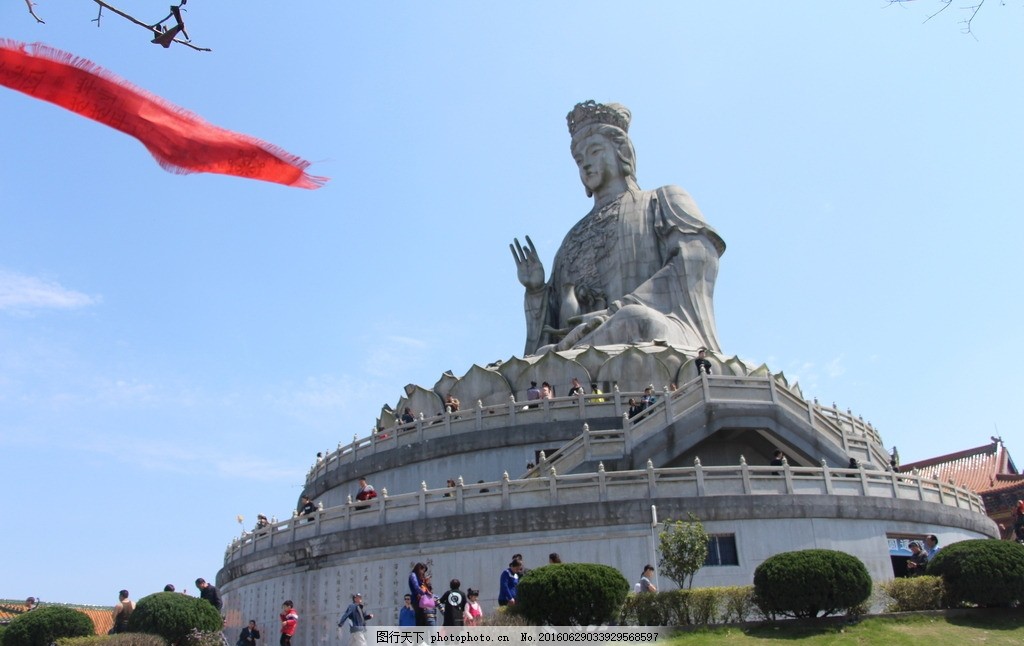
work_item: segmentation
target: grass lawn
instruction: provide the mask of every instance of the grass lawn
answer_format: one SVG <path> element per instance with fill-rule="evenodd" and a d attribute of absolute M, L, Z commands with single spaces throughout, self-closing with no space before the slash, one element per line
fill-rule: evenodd
<path fill-rule="evenodd" d="M 817 627 L 811 622 L 791 623 L 781 622 L 777 625 L 763 626 L 748 629 L 730 628 L 713 629 L 679 634 L 668 641 L 669 646 L 687 646 L 767 643 L 785 641 L 799 642 L 802 646 L 879 644 L 887 646 L 964 646 L 975 644 L 1019 646 L 1024 643 L 1024 609 L 982 611 L 963 616 L 927 616 L 917 615 L 895 618 L 867 618 L 856 624 L 823 623 Z"/>

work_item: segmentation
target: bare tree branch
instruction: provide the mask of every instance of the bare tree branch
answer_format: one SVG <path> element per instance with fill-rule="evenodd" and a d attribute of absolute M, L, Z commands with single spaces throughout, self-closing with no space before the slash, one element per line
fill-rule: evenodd
<path fill-rule="evenodd" d="M 959 8 L 964 11 L 968 12 L 968 16 L 959 22 L 962 26 L 962 33 L 974 36 L 972 29 L 973 21 L 984 4 L 987 0 L 975 0 L 975 4 L 967 5 Z M 927 16 L 924 22 L 928 22 L 950 7 L 953 0 L 937 0 L 942 5 L 939 9 Z M 888 0 L 889 5 L 897 4 L 902 5 L 915 0 Z M 1005 0 L 1001 2 L 1005 5 Z"/>
<path fill-rule="evenodd" d="M 172 5 L 169 14 L 158 22 L 152 24 L 146 23 L 102 0 L 92 0 L 99 6 L 98 15 L 92 22 L 96 22 L 99 28 L 104 8 L 135 24 L 144 28 L 154 36 L 153 42 L 168 48 L 171 42 L 184 45 L 197 51 L 213 51 L 209 48 L 201 47 L 191 43 L 185 30 L 181 12 L 181 8 L 186 4 L 188 0 L 181 0 L 178 5 Z M 32 0 L 24 0 L 29 13 L 39 24 L 46 24 L 35 12 L 33 7 L 37 4 Z M 173 18 L 176 24 L 169 29 L 163 24 Z M 184 40 L 174 37 L 179 33 L 184 36 Z"/>
<path fill-rule="evenodd" d="M 31 16 L 36 19 L 37 23 L 44 24 L 46 23 L 36 15 L 34 11 L 34 7 L 35 3 L 30 0 L 25 0 L 28 10 Z"/>
<path fill-rule="evenodd" d="M 160 29 L 161 25 L 169 19 L 173 17 L 177 18 L 181 16 L 174 11 L 166 17 L 154 24 L 149 24 L 141 21 L 129 14 L 117 8 L 102 0 L 93 0 L 101 9 L 105 8 L 129 21 L 146 29 L 159 38 L 166 33 L 166 29 Z M 197 46 L 187 40 L 183 40 L 176 38 L 172 38 L 173 42 L 187 46 L 198 51 L 212 51 L 211 49 Z M 179 32 L 184 32 L 183 25 L 180 21 L 176 25 Z M 184 0 L 181 4 L 185 4 L 188 0 Z M 99 16 L 95 21 L 99 24 Z"/>

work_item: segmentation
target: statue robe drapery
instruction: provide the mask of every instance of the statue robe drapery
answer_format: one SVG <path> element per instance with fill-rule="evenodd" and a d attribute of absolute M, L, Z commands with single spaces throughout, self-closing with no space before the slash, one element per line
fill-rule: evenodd
<path fill-rule="evenodd" d="M 725 251 L 725 242 L 706 222 L 692 198 L 680 187 L 667 186 L 651 191 L 629 190 L 608 204 L 591 212 L 570 230 L 559 249 L 547 285 L 526 294 L 527 355 L 550 349 L 563 336 L 549 331 L 574 328 L 571 317 L 607 309 L 608 319 L 595 329 L 568 334 L 557 349 L 581 345 L 607 345 L 662 340 L 677 346 L 719 351 L 713 308 L 713 293 L 720 255 Z"/>

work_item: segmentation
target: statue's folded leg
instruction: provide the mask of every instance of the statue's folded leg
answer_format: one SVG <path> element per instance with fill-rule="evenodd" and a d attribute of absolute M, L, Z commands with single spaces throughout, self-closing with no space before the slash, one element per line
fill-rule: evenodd
<path fill-rule="evenodd" d="M 587 345 L 594 346 L 641 343 L 661 339 L 670 343 L 679 341 L 679 324 L 662 313 L 640 304 L 631 304 L 623 307 L 613 314 L 596 329 L 572 345 Z"/>

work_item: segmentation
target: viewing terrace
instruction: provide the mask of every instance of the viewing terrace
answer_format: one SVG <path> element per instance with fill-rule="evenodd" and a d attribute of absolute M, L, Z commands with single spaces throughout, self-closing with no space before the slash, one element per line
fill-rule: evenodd
<path fill-rule="evenodd" d="M 485 406 L 478 402 L 475 407 L 428 417 L 422 416 L 414 422 L 383 429 L 339 446 L 312 465 L 306 479 L 307 486 L 334 469 L 377 454 L 439 438 L 556 422 L 579 421 L 582 433 L 548 458 L 560 473 L 569 473 L 589 461 L 625 457 L 633 448 L 689 415 L 698 415 L 713 408 L 719 417 L 731 414 L 770 419 L 783 412 L 807 428 L 807 433 L 832 445 L 836 463 L 846 464 L 846 455 L 878 465 L 888 465 L 889 459 L 876 428 L 849 412 L 805 400 L 771 376 L 701 375 L 674 391 L 664 390 L 653 405 L 634 418 L 628 419 L 629 399 L 642 396 L 640 392 L 613 392 L 519 402 L 511 398 L 507 403 Z M 553 465 L 539 465 L 527 475 L 534 476 Z M 815 461 L 825 456 L 814 455 Z"/>
<path fill-rule="evenodd" d="M 561 475 L 552 467 L 541 477 L 510 479 L 507 473 L 500 481 L 468 484 L 459 480 L 456 486 L 428 489 L 425 484 L 417 491 L 390 496 L 386 489 L 375 499 L 344 504 L 273 523 L 255 533 L 244 533 L 226 548 L 225 564 L 274 548 L 322 536 L 412 521 L 419 526 L 435 526 L 444 518 L 580 504 L 621 503 L 660 499 L 701 499 L 713 505 L 715 498 L 751 497 L 751 508 L 763 507 L 782 496 L 811 499 L 815 496 L 849 497 L 930 503 L 953 509 L 985 514 L 981 498 L 969 490 L 918 475 L 860 468 L 773 466 L 753 466 L 741 461 L 740 465 L 705 467 L 697 460 L 692 467 L 656 468 L 649 464 L 646 469 L 606 472 L 601 464 L 596 472 Z M 831 504 L 837 510 L 844 506 Z"/>

